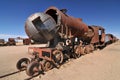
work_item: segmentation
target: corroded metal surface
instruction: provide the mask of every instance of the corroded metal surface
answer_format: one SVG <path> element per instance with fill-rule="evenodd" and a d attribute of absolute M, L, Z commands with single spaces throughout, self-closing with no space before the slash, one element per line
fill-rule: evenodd
<path fill-rule="evenodd" d="M 4 39 L 0 39 L 0 46 L 3 46 L 5 44 L 5 40 Z"/>
<path fill-rule="evenodd" d="M 97 26 L 89 26 L 93 31 L 94 32 L 94 36 L 91 38 L 91 42 L 89 43 L 95 43 L 104 42 L 105 40 L 105 32 L 103 27 Z"/>
<path fill-rule="evenodd" d="M 25 38 L 24 40 L 23 38 L 23 43 L 24 45 L 28 45 L 31 44 L 31 39 L 27 38 Z"/>
<path fill-rule="evenodd" d="M 105 42 L 114 42 L 118 40 L 113 34 L 106 34 L 105 37 Z"/>
<path fill-rule="evenodd" d="M 75 18 L 71 16 L 69 16 L 61 11 L 55 7 L 50 7 L 44 12 L 50 15 L 55 19 L 53 20 L 56 20 L 56 22 L 61 23 L 65 28 L 67 26 L 68 27 L 72 30 L 72 32 L 71 30 L 72 35 L 76 36 L 80 36 L 84 35 L 84 33 L 88 31 L 88 26 L 87 25 L 83 23 L 81 18 Z M 59 19 L 56 19 L 54 17 L 56 13 L 56 17 Z M 59 22 L 60 21 L 62 22 Z"/>
<path fill-rule="evenodd" d="M 84 23 L 83 23 L 81 18 L 75 18 L 66 14 L 67 10 L 65 9 L 60 10 L 55 7 L 50 7 L 43 13 L 36 13 L 30 16 L 27 20 L 25 26 L 25 30 L 30 39 L 32 39 L 37 42 L 45 41 L 49 41 L 50 43 L 51 44 L 55 46 L 50 47 L 52 46 L 42 48 L 40 47 L 29 47 L 28 49 L 28 53 L 32 53 L 31 61 L 30 64 L 28 64 L 27 68 L 25 67 L 27 69 L 27 73 L 29 76 L 33 76 L 42 71 L 42 72 L 47 71 L 55 67 L 59 68 L 61 64 L 62 64 L 67 60 L 71 58 L 71 57 L 76 58 L 80 57 L 82 55 L 90 53 L 99 48 L 99 49 L 103 49 L 109 41 L 111 41 L 113 42 L 117 40 L 117 38 L 111 34 L 105 35 L 105 30 L 103 27 L 99 26 L 88 26 Z M 107 43 L 106 41 L 106 35 L 108 39 Z M 22 66 L 21 64 L 20 67 Z"/>
<path fill-rule="evenodd" d="M 37 42 L 44 41 L 49 41 L 53 39 L 60 31 L 60 28 L 61 30 L 63 26 L 63 33 L 61 34 L 65 34 L 67 36 L 72 36 L 76 37 L 83 36 L 88 32 L 88 26 L 81 21 L 83 20 L 79 18 L 75 18 L 71 16 L 69 16 L 66 14 L 64 13 L 66 12 L 61 11 L 55 7 L 51 7 L 49 8 L 44 12 L 46 13 L 36 13 L 30 16 L 27 20 L 25 24 L 25 30 L 27 34 L 29 37 L 30 38 Z"/>
<path fill-rule="evenodd" d="M 16 43 L 15 38 L 8 38 L 7 46 L 8 45 L 16 45 Z"/>

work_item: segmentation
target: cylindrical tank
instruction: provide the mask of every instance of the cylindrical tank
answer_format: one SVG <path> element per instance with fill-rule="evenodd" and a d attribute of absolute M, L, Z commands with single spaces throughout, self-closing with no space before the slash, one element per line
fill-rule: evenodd
<path fill-rule="evenodd" d="M 55 36 L 58 35 L 58 30 L 59 32 L 58 28 L 59 30 L 58 25 L 60 28 L 62 24 L 63 27 L 67 27 L 70 28 L 71 35 L 75 36 L 76 37 L 84 36 L 86 32 L 87 34 L 88 30 L 88 26 L 82 22 L 82 19 L 78 18 L 74 18 L 70 16 L 69 16 L 55 7 L 51 7 L 49 8 L 43 13 L 36 13 L 30 16 L 27 20 L 25 24 L 25 30 L 30 39 L 34 40 L 36 42 L 49 41 L 53 39 L 54 39 Z"/>
<path fill-rule="evenodd" d="M 75 18 L 71 16 L 69 16 L 60 10 L 55 7 L 51 6 L 53 7 L 49 7 L 45 12 L 45 13 L 50 15 L 52 18 L 53 16 L 53 18 L 56 22 L 57 23 L 61 23 L 64 27 L 68 26 L 67 27 L 71 28 L 71 32 L 73 36 L 79 37 L 82 36 L 87 32 L 88 32 L 88 26 L 84 23 L 83 23 L 81 18 Z"/>

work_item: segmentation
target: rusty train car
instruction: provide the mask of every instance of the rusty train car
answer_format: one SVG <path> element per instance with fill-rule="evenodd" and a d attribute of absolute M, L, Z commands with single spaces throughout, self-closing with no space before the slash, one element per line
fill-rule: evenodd
<path fill-rule="evenodd" d="M 105 44 L 106 46 L 115 42 L 119 40 L 119 39 L 112 34 L 106 34 L 105 39 Z"/>
<path fill-rule="evenodd" d="M 89 26 L 84 23 L 83 22 L 81 18 L 75 18 L 66 14 L 67 10 L 66 9 L 62 9 L 60 10 L 57 8 L 53 6 L 51 7 L 50 7 L 44 12 L 39 12 L 32 15 L 26 20 L 25 27 L 26 34 L 28 35 L 30 39 L 34 40 L 36 42 L 49 42 L 49 46 L 47 47 L 30 47 L 28 48 L 28 52 L 31 53 L 32 57 L 30 59 L 26 58 L 23 58 L 18 61 L 16 65 L 18 70 L 26 70 L 27 75 L 32 76 L 33 76 L 40 73 L 41 72 L 47 71 L 55 67 L 59 68 L 62 63 L 66 60 L 70 59 L 71 57 L 73 58 L 77 58 L 81 56 L 82 55 L 87 54 L 93 51 L 98 48 L 103 48 L 106 44 L 107 41 L 105 40 L 107 35 L 105 34 L 105 30 L 103 27 L 99 26 L 94 26 L 96 25 Z M 116 40 L 117 39 L 113 40 L 116 41 Z"/>
<path fill-rule="evenodd" d="M 15 45 L 16 45 L 16 43 L 15 38 L 8 38 L 7 46 L 8 44 L 8 46 Z"/>
<path fill-rule="evenodd" d="M 8 38 L 8 39 L 7 43 L 4 39 L 0 39 L 0 46 L 9 46 L 16 45 L 16 42 L 14 38 Z"/>
<path fill-rule="evenodd" d="M 0 46 L 4 46 L 5 44 L 5 40 L 4 39 L 0 39 Z"/>

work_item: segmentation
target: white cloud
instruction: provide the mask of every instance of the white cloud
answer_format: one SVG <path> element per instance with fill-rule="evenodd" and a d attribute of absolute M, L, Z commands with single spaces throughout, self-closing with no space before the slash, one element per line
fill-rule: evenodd
<path fill-rule="evenodd" d="M 17 35 L 5 34 L 0 34 L 0 39 L 3 39 L 8 40 L 8 38 L 16 38 L 17 37 L 28 38 L 28 36 L 26 35 Z"/>
<path fill-rule="evenodd" d="M 111 33 L 115 36 L 120 39 L 120 34 L 116 32 Z"/>

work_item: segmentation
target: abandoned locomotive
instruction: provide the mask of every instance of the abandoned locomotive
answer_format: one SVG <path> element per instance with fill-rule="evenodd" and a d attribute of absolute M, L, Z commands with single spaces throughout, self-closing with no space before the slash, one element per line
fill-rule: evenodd
<path fill-rule="evenodd" d="M 39 12 L 32 15 L 27 19 L 25 26 L 25 30 L 30 39 L 34 40 L 36 42 L 49 42 L 49 44 L 48 46 L 43 48 L 39 47 L 29 47 L 28 50 L 33 52 L 32 55 L 33 56 L 31 59 L 25 58 L 20 59 L 17 63 L 17 69 L 22 70 L 26 69 L 26 71 L 29 76 L 33 76 L 43 71 L 47 71 L 53 68 L 53 66 L 58 67 L 66 60 L 72 57 L 73 58 L 77 58 L 81 56 L 82 55 L 87 54 L 93 51 L 98 48 L 102 48 L 107 45 L 106 44 L 105 37 L 106 37 L 105 30 L 103 27 L 99 26 L 94 26 L 96 25 L 89 26 L 84 23 L 83 23 L 81 18 L 76 18 L 69 16 L 66 14 L 67 10 L 65 9 L 60 10 L 55 7 L 50 7 L 43 13 Z M 117 40 L 116 38 L 115 42 Z"/>

